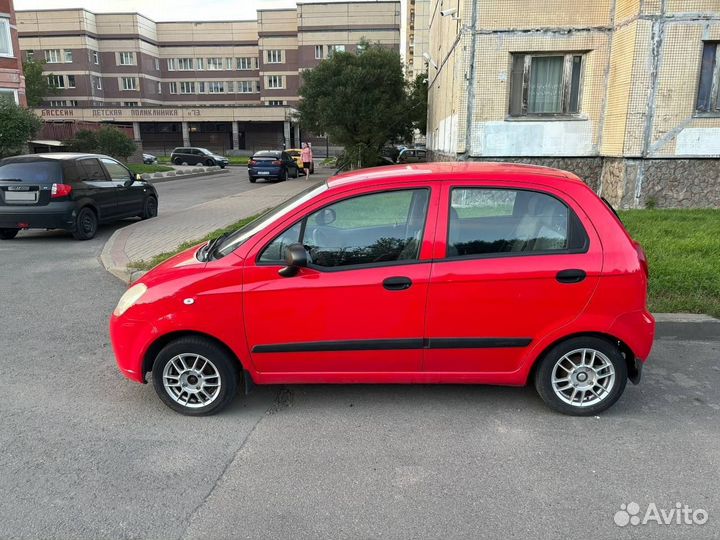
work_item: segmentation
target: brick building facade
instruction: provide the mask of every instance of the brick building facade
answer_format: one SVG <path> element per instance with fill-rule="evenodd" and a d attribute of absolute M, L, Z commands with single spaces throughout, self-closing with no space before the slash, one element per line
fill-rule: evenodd
<path fill-rule="evenodd" d="M 508 160 L 553 165 L 576 172 L 612 202 L 625 207 L 642 207 L 649 204 L 667 207 L 720 206 L 720 0 L 542 0 L 531 4 L 523 1 L 451 0 L 434 0 L 430 13 L 429 111 L 428 146 L 438 159 Z M 440 9 L 457 8 L 457 17 L 441 16 Z"/>
<path fill-rule="evenodd" d="M 0 97 L 9 98 L 21 105 L 26 105 L 24 78 L 22 72 L 22 64 L 16 24 L 16 17 L 12 0 L 0 0 Z"/>

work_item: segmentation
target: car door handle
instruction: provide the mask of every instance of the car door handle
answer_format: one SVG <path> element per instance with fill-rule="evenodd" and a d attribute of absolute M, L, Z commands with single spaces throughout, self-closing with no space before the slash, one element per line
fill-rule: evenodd
<path fill-rule="evenodd" d="M 404 290 L 409 289 L 412 285 L 412 280 L 407 277 L 391 277 L 383 280 L 383 287 L 388 290 L 395 291 Z"/>
<path fill-rule="evenodd" d="M 582 281 L 586 278 L 586 272 L 580 269 L 567 269 L 558 272 L 556 276 L 557 281 L 561 283 L 578 283 Z"/>

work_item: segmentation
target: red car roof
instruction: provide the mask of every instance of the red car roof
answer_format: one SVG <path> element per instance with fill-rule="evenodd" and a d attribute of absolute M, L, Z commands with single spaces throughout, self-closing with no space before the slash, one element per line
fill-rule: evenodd
<path fill-rule="evenodd" d="M 409 181 L 421 177 L 431 180 L 444 180 L 449 178 L 470 177 L 474 179 L 515 180 L 522 180 L 532 175 L 534 182 L 543 183 L 543 178 L 550 184 L 557 185 L 558 181 L 583 182 L 571 173 L 557 169 L 534 165 L 498 162 L 435 162 L 388 166 L 358 170 L 329 178 L 327 182 L 330 188 L 347 185 L 353 183 L 383 183 L 389 180 L 397 181 L 405 179 Z"/>

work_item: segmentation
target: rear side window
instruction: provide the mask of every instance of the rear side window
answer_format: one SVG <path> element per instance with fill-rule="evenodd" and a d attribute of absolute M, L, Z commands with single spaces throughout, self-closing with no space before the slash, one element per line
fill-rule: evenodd
<path fill-rule="evenodd" d="M 0 180 L 17 180 L 30 183 L 45 184 L 59 183 L 63 182 L 63 177 L 61 165 L 58 161 L 28 161 L 24 162 L 13 162 L 0 164 Z"/>
<path fill-rule="evenodd" d="M 106 180 L 105 172 L 97 159 L 84 159 L 77 162 L 79 166 L 81 171 L 85 173 L 84 176 L 90 180 Z"/>
<path fill-rule="evenodd" d="M 580 252 L 587 250 L 588 237 L 575 213 L 558 199 L 545 193 L 521 190 L 477 188 L 457 188 L 452 190 L 448 231 L 448 257 L 485 256 Z"/>

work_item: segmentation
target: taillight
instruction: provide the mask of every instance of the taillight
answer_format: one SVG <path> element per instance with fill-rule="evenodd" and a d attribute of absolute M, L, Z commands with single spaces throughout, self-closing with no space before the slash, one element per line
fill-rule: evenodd
<path fill-rule="evenodd" d="M 257 161 L 253 160 L 250 160 L 248 164 L 248 166 L 255 166 L 257 165 Z"/>
<path fill-rule="evenodd" d="M 72 186 L 65 184 L 61 184 L 53 183 L 51 190 L 51 198 L 59 198 L 66 197 L 70 195 L 72 191 Z"/>
<path fill-rule="evenodd" d="M 272 165 L 279 166 L 280 166 L 284 163 L 282 161 L 278 160 L 274 160 L 273 162 L 272 160 Z"/>
<path fill-rule="evenodd" d="M 637 253 L 640 264 L 646 276 L 649 277 L 649 268 L 646 254 L 641 246 L 638 242 L 633 242 Z"/>

